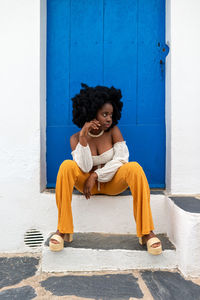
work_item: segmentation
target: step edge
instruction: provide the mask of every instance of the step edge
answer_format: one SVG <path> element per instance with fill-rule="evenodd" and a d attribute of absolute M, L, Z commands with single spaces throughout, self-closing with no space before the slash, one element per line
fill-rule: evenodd
<path fill-rule="evenodd" d="M 140 250 L 122 249 L 118 248 L 114 249 L 107 249 L 89 248 L 82 248 L 76 247 L 78 248 L 72 247 L 65 247 L 58 253 L 63 253 L 70 250 L 67 249 L 72 249 L 78 252 L 79 250 L 83 251 L 87 251 L 92 250 L 102 252 L 119 252 L 117 251 L 124 252 L 137 253 L 139 252 L 144 253 L 148 253 L 148 251 L 146 250 Z M 43 255 L 43 250 L 48 251 L 44 253 L 50 252 L 48 253 L 57 253 L 52 251 L 51 251 L 48 246 L 45 245 L 42 249 L 42 253 Z M 176 248 L 174 249 L 163 249 L 162 252 L 177 252 Z"/>

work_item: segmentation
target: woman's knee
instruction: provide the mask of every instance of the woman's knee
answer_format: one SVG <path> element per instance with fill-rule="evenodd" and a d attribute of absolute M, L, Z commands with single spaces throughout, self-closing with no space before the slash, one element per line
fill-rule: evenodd
<path fill-rule="evenodd" d="M 132 174 L 135 173 L 139 174 L 144 173 L 143 169 L 139 163 L 135 161 L 133 162 L 129 162 L 125 164 L 125 169 L 128 174 Z"/>
<path fill-rule="evenodd" d="M 130 162 L 126 164 L 127 166 L 126 173 L 125 177 L 126 175 L 126 181 L 127 179 L 130 185 L 130 181 L 128 180 L 131 180 L 131 183 L 133 179 L 136 178 L 144 180 L 148 183 L 145 172 L 144 171 L 140 164 L 136 162 Z"/>
<path fill-rule="evenodd" d="M 59 171 L 59 172 L 62 171 L 60 172 L 64 171 L 64 172 L 76 169 L 77 167 L 77 165 L 75 161 L 71 160 L 65 160 L 65 162 L 64 160 L 60 166 Z"/>
<path fill-rule="evenodd" d="M 134 170 L 132 169 L 137 170 L 139 170 L 137 169 L 143 170 L 141 166 L 138 162 L 134 161 L 132 162 L 128 162 L 126 165 L 128 170 L 129 169 Z"/>

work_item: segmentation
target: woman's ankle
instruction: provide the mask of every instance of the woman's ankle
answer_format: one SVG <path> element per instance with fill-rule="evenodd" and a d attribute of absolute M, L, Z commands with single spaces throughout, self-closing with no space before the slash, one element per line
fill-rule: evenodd
<path fill-rule="evenodd" d="M 59 232 L 61 231 L 57 230 L 56 233 L 57 234 L 63 238 L 64 238 L 64 235 L 66 234 Z"/>

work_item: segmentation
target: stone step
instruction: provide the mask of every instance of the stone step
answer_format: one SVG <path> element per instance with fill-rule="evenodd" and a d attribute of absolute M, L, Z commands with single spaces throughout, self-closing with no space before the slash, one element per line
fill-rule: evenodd
<path fill-rule="evenodd" d="M 76 190 L 74 190 L 72 198 L 72 205 L 74 228 L 74 232 L 99 232 L 119 234 L 136 234 L 136 226 L 133 214 L 133 198 L 129 189 L 118 195 L 113 196 L 103 195 L 94 195 L 88 200 L 80 193 Z M 161 233 L 167 233 L 166 202 L 167 198 L 164 192 L 160 190 L 155 191 L 151 189 L 151 206 L 155 230 L 154 230 L 156 234 Z M 50 190 L 46 195 L 50 200 L 51 211 L 47 212 L 52 216 L 45 221 L 50 223 L 44 228 L 49 228 L 45 235 L 46 236 L 57 227 L 57 211 L 55 205 L 55 199 L 54 190 Z"/>
<path fill-rule="evenodd" d="M 135 221 L 133 215 L 133 197 L 128 190 L 122 194 L 114 196 L 102 195 L 94 195 L 88 200 L 81 194 L 74 194 L 72 200 L 72 206 L 74 225 L 74 232 L 99 232 L 121 234 L 136 234 L 136 226 Z M 158 192 L 151 192 L 151 205 L 155 229 L 155 234 L 162 233 L 167 233 L 166 212 L 166 197 L 164 193 Z"/>
<path fill-rule="evenodd" d="M 60 252 L 50 252 L 48 245 L 49 238 L 46 242 L 42 254 L 42 272 L 55 272 L 86 271 L 120 270 L 143 269 L 171 269 L 177 267 L 177 263 L 176 250 L 165 234 L 159 234 L 158 237 L 161 240 L 163 248 L 163 254 L 156 256 L 151 255 L 146 251 L 146 247 L 138 244 L 138 239 L 135 235 L 129 234 L 81 233 L 75 233 L 73 243 L 65 243 L 64 249 Z"/>
<path fill-rule="evenodd" d="M 200 276 L 200 259 L 199 261 L 200 253 L 200 195 L 193 196 L 185 195 L 180 195 L 178 196 L 171 196 L 168 198 L 166 210 L 167 212 L 167 234 L 172 242 L 176 245 L 178 261 L 178 266 L 181 272 L 186 276 Z"/>

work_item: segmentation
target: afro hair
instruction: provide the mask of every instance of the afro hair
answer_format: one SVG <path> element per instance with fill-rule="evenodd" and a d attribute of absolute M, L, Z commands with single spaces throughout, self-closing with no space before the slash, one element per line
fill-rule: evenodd
<path fill-rule="evenodd" d="M 121 97 L 122 99 L 121 90 L 113 87 L 98 86 L 94 87 L 90 87 L 82 82 L 81 84 L 82 88 L 79 94 L 75 95 L 72 99 L 73 105 L 73 123 L 77 125 L 80 129 L 84 126 L 85 122 L 89 122 L 95 118 L 99 109 L 106 103 L 110 103 L 113 107 L 113 111 L 112 124 L 111 128 L 117 124 L 121 117 L 121 113 L 123 105 L 122 101 L 120 101 Z"/>

